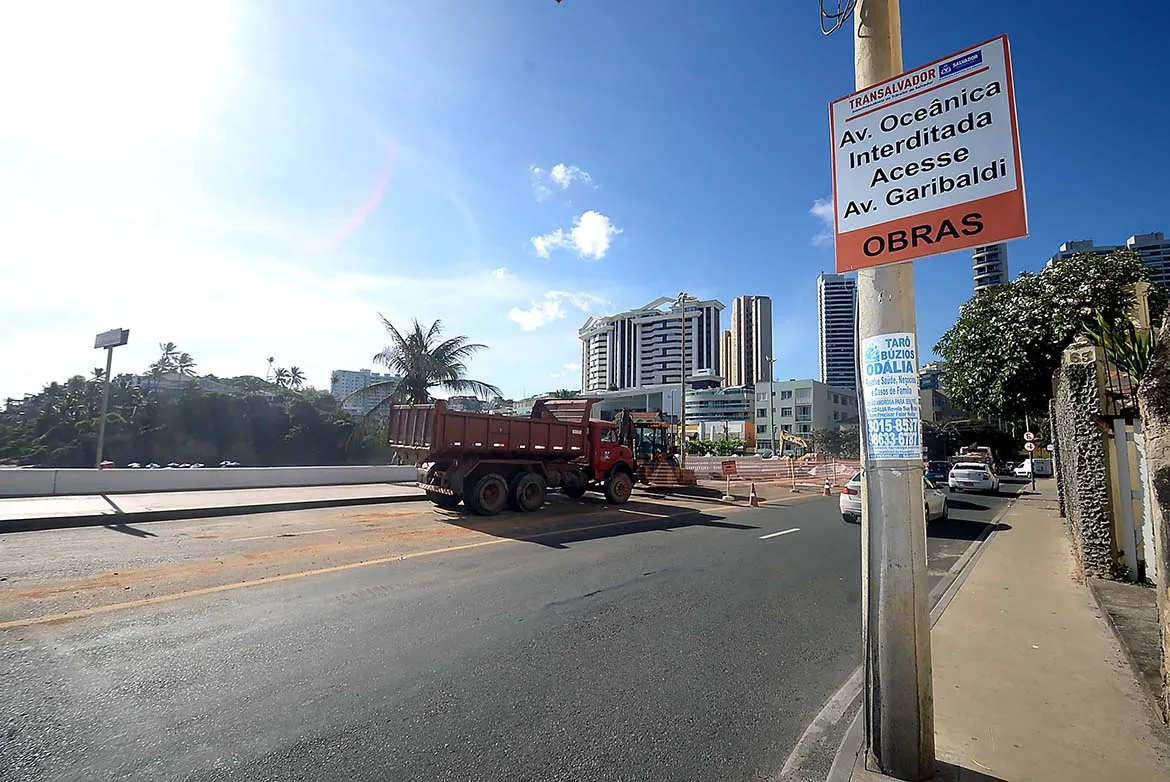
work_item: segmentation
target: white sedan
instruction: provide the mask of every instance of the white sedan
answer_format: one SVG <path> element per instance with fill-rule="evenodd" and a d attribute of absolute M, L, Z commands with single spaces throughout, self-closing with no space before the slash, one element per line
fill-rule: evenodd
<path fill-rule="evenodd" d="M 999 491 L 1000 484 L 999 479 L 986 464 L 975 462 L 968 463 L 960 462 L 953 466 L 948 477 L 948 483 L 951 491 L 985 491 L 995 493 Z"/>
<path fill-rule="evenodd" d="M 840 511 L 845 521 L 854 523 L 860 520 L 862 511 L 861 488 L 861 472 L 852 477 L 844 486 L 840 495 L 839 504 Z M 924 506 L 927 523 L 937 519 L 948 519 L 949 513 L 947 494 L 935 484 L 924 477 L 923 481 L 924 499 Z"/>

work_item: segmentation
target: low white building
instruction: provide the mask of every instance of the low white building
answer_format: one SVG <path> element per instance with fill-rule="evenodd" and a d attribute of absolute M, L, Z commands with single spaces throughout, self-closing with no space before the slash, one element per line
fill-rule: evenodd
<path fill-rule="evenodd" d="M 859 421 L 857 392 L 850 388 L 835 387 L 810 379 L 800 380 L 792 379 L 787 381 L 757 383 L 754 388 L 754 415 L 757 449 L 778 450 L 774 430 L 805 437 L 820 429 L 831 429 L 857 425 Z"/>

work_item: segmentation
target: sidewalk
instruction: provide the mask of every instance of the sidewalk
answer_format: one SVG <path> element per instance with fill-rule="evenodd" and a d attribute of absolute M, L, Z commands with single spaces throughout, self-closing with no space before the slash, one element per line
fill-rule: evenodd
<path fill-rule="evenodd" d="M 364 484 L 302 487 L 140 493 L 135 494 L 57 496 L 0 499 L 0 533 L 61 527 L 181 518 L 191 518 L 379 503 L 421 499 L 424 493 L 413 484 Z"/>
<path fill-rule="evenodd" d="M 1038 495 L 1022 496 L 992 538 L 971 573 L 932 631 L 936 748 L 941 779 L 1066 782 L 1145 782 L 1170 778 L 1170 733 L 1157 717 L 1087 587 L 1078 578 L 1063 520 L 1058 515 L 1054 481 L 1040 482 Z M 852 780 L 887 779 L 864 771 L 859 758 Z"/>

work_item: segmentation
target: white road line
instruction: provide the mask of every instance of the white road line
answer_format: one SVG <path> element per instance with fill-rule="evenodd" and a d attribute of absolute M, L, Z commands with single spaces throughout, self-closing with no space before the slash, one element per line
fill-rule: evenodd
<path fill-rule="evenodd" d="M 760 536 L 759 540 L 760 539 L 762 540 L 784 535 L 795 532 L 800 530 L 800 528 L 792 528 L 787 530 L 782 531 L 768 534 Z"/>
<path fill-rule="evenodd" d="M 676 514 L 663 514 L 627 509 L 620 509 L 621 514 L 622 513 L 647 516 L 657 518 L 668 518 Z"/>
<path fill-rule="evenodd" d="M 298 532 L 292 532 L 237 538 L 232 542 L 240 542 L 281 537 L 292 537 L 333 531 L 337 528 L 325 528 Z"/>

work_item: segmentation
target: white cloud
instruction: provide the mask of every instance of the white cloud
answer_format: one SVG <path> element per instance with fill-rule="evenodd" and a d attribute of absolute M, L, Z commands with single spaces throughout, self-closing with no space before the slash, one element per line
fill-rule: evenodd
<path fill-rule="evenodd" d="M 573 227 L 567 232 L 561 228 L 540 236 L 532 237 L 530 241 L 538 256 L 542 258 L 548 258 L 554 249 L 571 248 L 582 258 L 600 260 L 607 254 L 613 237 L 623 232 L 616 227 L 608 216 L 594 210 L 589 210 L 574 219 Z"/>
<path fill-rule="evenodd" d="M 493 269 L 490 273 L 491 278 L 499 280 L 507 279 L 509 275 L 506 267 L 500 267 Z"/>
<path fill-rule="evenodd" d="M 592 176 L 586 171 L 577 166 L 563 163 L 558 163 L 547 170 L 535 165 L 529 166 L 529 172 L 534 193 L 538 201 L 543 201 L 553 193 L 552 185 L 564 191 L 574 182 L 585 184 L 592 184 Z"/>
<path fill-rule="evenodd" d="M 812 243 L 817 246 L 832 246 L 834 238 L 834 208 L 831 196 L 823 199 L 816 199 L 808 213 L 822 222 L 822 228 L 812 239 Z"/>
<path fill-rule="evenodd" d="M 552 290 L 545 293 L 543 299 L 532 301 L 529 308 L 512 307 L 509 311 L 507 317 L 519 325 L 524 331 L 532 331 L 567 316 L 566 304 L 585 313 L 589 313 L 612 306 L 608 301 L 601 297 L 590 293 Z"/>
<path fill-rule="evenodd" d="M 563 190 L 568 188 L 572 181 L 577 181 L 588 184 L 592 182 L 592 178 L 590 174 L 575 165 L 567 165 L 563 163 L 555 164 L 549 173 L 549 178 Z"/>
<path fill-rule="evenodd" d="M 535 195 L 538 202 L 545 200 L 552 192 L 544 183 L 547 173 L 539 167 L 532 165 L 529 168 L 532 187 Z"/>
<path fill-rule="evenodd" d="M 576 379 L 580 379 L 581 366 L 581 362 L 568 362 L 563 364 L 559 370 L 550 374 L 549 378 L 553 380 L 560 380 L 572 378 Z"/>

